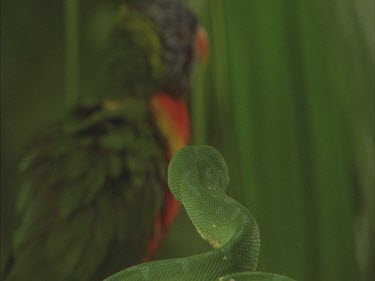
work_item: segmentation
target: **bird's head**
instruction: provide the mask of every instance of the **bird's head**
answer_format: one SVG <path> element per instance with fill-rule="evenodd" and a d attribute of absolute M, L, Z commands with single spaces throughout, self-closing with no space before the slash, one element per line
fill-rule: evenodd
<path fill-rule="evenodd" d="M 120 99 L 127 96 L 149 97 L 153 92 L 162 91 L 178 98 L 186 96 L 189 91 L 190 78 L 194 62 L 199 61 L 206 62 L 209 51 L 207 36 L 203 28 L 199 26 L 195 16 L 182 1 L 174 0 L 127 0 L 120 4 L 106 6 L 94 14 L 88 38 L 91 43 L 89 47 L 92 60 L 87 68 L 88 72 L 93 74 L 88 84 L 90 91 L 97 93 L 94 98 Z"/>

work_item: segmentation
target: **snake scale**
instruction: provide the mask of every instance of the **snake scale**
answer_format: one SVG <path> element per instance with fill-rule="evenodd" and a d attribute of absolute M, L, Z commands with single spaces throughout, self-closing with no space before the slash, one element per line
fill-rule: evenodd
<path fill-rule="evenodd" d="M 226 191 L 229 181 L 227 165 L 220 153 L 214 148 L 207 146 L 187 146 L 176 153 L 170 163 L 168 171 L 168 184 L 175 198 L 182 203 L 199 234 L 210 243 L 213 249 L 207 252 L 189 257 L 157 261 L 138 265 L 124 270 L 109 277 L 104 281 L 249 281 L 293 281 L 292 279 L 278 275 L 269 273 L 255 272 L 260 248 L 260 235 L 256 221 L 248 209 L 227 195 Z"/>

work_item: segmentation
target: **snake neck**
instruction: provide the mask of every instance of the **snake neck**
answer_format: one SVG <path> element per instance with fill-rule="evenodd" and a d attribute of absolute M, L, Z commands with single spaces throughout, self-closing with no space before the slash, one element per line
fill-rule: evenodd
<path fill-rule="evenodd" d="M 187 192 L 190 194 L 184 194 L 184 201 L 183 203 L 188 214 L 194 225 L 201 236 L 206 240 L 215 248 L 220 248 L 232 240 L 235 236 L 239 235 L 248 228 L 251 227 L 250 224 L 249 212 L 240 204 L 225 194 L 225 192 L 218 192 L 218 190 L 211 192 L 205 190 L 201 191 L 194 189 Z"/>

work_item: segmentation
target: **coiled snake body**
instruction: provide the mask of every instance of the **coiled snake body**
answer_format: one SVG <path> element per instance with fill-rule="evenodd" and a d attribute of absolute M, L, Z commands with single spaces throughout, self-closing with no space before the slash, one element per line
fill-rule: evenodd
<path fill-rule="evenodd" d="M 171 161 L 168 172 L 168 182 L 173 195 L 182 203 L 199 234 L 213 246 L 213 250 L 205 253 L 185 258 L 156 261 L 135 266 L 120 272 L 106 279 L 105 281 L 229 281 L 291 281 L 291 279 L 274 274 L 255 272 L 260 248 L 260 238 L 257 224 L 249 210 L 227 195 L 225 191 L 229 182 L 228 170 L 224 159 L 216 149 L 208 146 L 188 146 L 178 151 Z"/>

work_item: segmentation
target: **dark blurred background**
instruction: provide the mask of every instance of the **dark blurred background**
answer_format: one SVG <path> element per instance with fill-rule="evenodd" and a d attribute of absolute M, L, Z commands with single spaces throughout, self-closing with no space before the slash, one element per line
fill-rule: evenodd
<path fill-rule="evenodd" d="M 354 280 L 374 280 L 374 57 L 374 2 L 370 0 L 307 1 L 303 0 L 271 1 L 190 0 L 190 4 L 208 31 L 211 44 L 211 57 L 207 67 L 199 66 L 195 72 L 191 106 L 193 143 L 214 145 L 223 153 L 229 165 L 231 179 L 230 193 L 253 212 L 260 226 L 262 242 L 259 270 L 285 274 L 299 280 L 313 281 Z M 64 26 L 62 1 L 18 1 L 2 0 L 1 6 L 1 256 L 9 250 L 12 226 L 16 223 L 13 213 L 14 200 L 19 183 L 17 164 L 27 145 L 37 132 L 58 118 L 64 111 Z M 196 232 L 183 211 L 160 252 L 159 258 L 184 256 L 204 251 L 209 248 Z M 90 1 L 80 1 L 83 21 L 91 7 Z"/>

